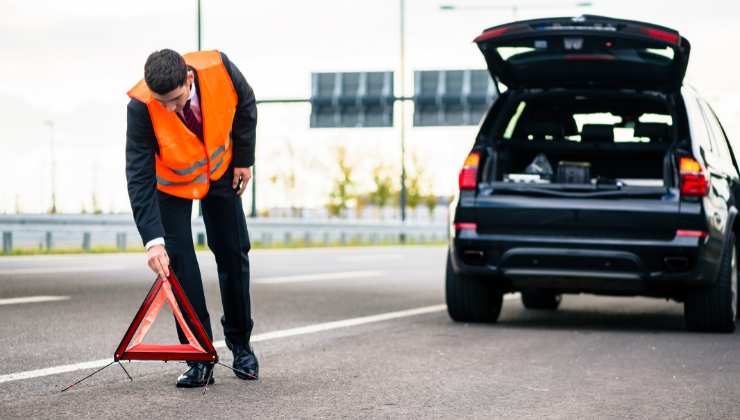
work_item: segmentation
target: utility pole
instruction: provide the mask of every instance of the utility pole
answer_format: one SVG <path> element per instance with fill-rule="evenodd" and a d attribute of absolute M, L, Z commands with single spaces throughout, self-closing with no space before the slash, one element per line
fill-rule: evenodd
<path fill-rule="evenodd" d="M 202 23 L 202 19 L 201 0 L 197 0 L 197 50 L 201 52 L 202 46 L 202 33 L 201 29 Z M 198 216 L 202 218 L 202 207 L 199 202 L 198 209 Z"/>
<path fill-rule="evenodd" d="M 256 163 L 252 168 L 252 178 L 251 182 L 252 184 L 252 195 L 251 208 L 250 217 L 255 218 L 257 217 L 256 194 Z"/>
<path fill-rule="evenodd" d="M 399 198 L 402 224 L 405 224 L 406 216 L 406 203 L 407 199 L 406 182 L 405 147 L 405 130 L 406 122 L 405 103 L 402 99 L 400 102 L 400 132 L 401 154 L 401 161 L 400 200 Z M 405 0 L 400 0 L 400 43 L 399 82 L 400 96 L 404 97 L 406 93 L 405 86 Z M 405 242 L 405 235 L 403 232 L 400 237 L 401 244 Z"/>
<path fill-rule="evenodd" d="M 202 51 L 202 13 L 201 0 L 197 0 L 197 46 L 198 51 Z M 256 198 L 256 163 L 252 168 L 252 179 L 251 177 L 252 189 L 251 187 L 252 195 L 250 217 L 257 217 Z M 199 216 L 202 216 L 202 210 L 199 205 Z"/>
<path fill-rule="evenodd" d="M 202 17 L 201 4 L 201 0 L 198 0 L 197 3 L 197 51 L 201 51 L 202 47 L 202 43 L 201 22 Z"/>

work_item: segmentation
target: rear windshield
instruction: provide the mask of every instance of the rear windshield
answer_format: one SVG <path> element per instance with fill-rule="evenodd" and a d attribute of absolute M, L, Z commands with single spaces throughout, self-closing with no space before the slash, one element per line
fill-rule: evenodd
<path fill-rule="evenodd" d="M 614 143 L 631 142 L 647 143 L 654 142 L 665 142 L 671 136 L 673 121 L 667 106 L 659 101 L 637 97 L 621 98 L 597 95 L 593 96 L 581 95 L 566 96 L 560 95 L 527 98 L 519 101 L 504 118 L 503 123 L 499 125 L 501 132 L 494 137 L 505 140 L 565 140 L 573 142 L 580 142 L 584 140 L 584 127 L 586 137 L 593 132 L 607 133 Z"/>
<path fill-rule="evenodd" d="M 674 48 L 639 45 L 624 45 L 616 48 L 610 45 L 608 41 L 585 43 L 583 38 L 564 38 L 555 40 L 551 39 L 531 40 L 520 41 L 512 45 L 504 45 L 497 47 L 496 51 L 504 61 L 514 65 L 521 65 L 575 58 L 574 52 L 581 54 L 590 54 L 592 59 L 602 55 L 606 59 L 637 63 L 647 63 L 660 66 L 670 66 L 675 56 Z"/>

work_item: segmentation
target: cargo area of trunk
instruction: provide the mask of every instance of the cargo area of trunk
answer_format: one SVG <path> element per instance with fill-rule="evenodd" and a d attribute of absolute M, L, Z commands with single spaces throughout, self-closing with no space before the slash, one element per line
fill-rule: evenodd
<path fill-rule="evenodd" d="M 597 143 L 541 140 L 534 141 L 509 142 L 497 148 L 498 162 L 495 180 L 499 181 L 540 184 L 599 184 L 606 185 L 619 183 L 629 186 L 665 186 L 666 168 L 670 171 L 669 142 L 656 144 L 644 143 Z"/>
<path fill-rule="evenodd" d="M 483 180 L 489 182 L 503 182 L 541 184 L 624 185 L 629 186 L 670 187 L 673 175 L 673 151 L 678 135 L 673 122 L 673 110 L 668 96 L 659 94 L 641 94 L 619 91 L 551 92 L 526 92 L 513 96 L 489 133 L 491 154 Z"/>
<path fill-rule="evenodd" d="M 669 97 L 613 91 L 609 92 L 537 93 L 529 92 L 512 98 L 489 130 L 490 146 L 484 154 L 482 173 L 477 195 L 478 227 L 480 233 L 587 238 L 671 239 L 676 233 L 680 202 L 680 195 L 675 185 L 675 149 L 679 135 L 673 124 L 674 116 Z"/>

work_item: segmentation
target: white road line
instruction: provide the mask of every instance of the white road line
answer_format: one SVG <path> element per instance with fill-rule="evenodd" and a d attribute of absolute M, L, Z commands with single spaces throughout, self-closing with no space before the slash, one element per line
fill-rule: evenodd
<path fill-rule="evenodd" d="M 342 328 L 425 314 L 442 311 L 447 305 L 430 306 L 400 311 L 324 323 L 253 335 L 250 342 L 257 342 L 302 335 Z M 0 384 L 13 381 L 42 377 L 86 369 L 100 368 L 112 362 L 112 358 L 97 360 L 42 369 L 0 375 Z M 226 348 L 224 340 L 213 343 L 215 348 Z"/>
<path fill-rule="evenodd" d="M 255 278 L 253 282 L 257 284 L 276 284 L 302 282 L 333 280 L 340 280 L 362 278 L 380 277 L 386 274 L 382 271 L 350 271 L 348 272 L 336 272 L 299 275 L 272 277 Z"/>
<path fill-rule="evenodd" d="M 54 267 L 34 268 L 0 269 L 0 275 L 17 275 L 40 274 L 76 273 L 89 272 L 97 272 L 118 271 L 127 269 L 127 266 L 108 266 L 104 267 Z"/>
<path fill-rule="evenodd" d="M 30 296 L 26 297 L 9 298 L 0 299 L 0 305 L 7 305 L 29 303 L 35 303 L 56 301 L 67 300 L 71 297 L 68 296 Z"/>
<path fill-rule="evenodd" d="M 339 257 L 338 260 L 344 262 L 363 262 L 367 261 L 388 260 L 400 260 L 403 258 L 401 255 L 391 254 L 379 254 L 377 255 L 367 255 L 349 256 Z"/>
<path fill-rule="evenodd" d="M 342 328 L 414 316 L 442 311 L 446 309 L 446 305 L 435 305 L 413 309 L 355 318 L 275 331 L 252 336 L 251 342 L 257 342 L 322 332 Z M 111 358 L 103 359 L 42 369 L 0 375 L 0 384 L 13 381 L 37 378 L 87 369 L 100 368 L 112 362 Z M 225 348 L 225 341 L 214 342 L 214 348 Z M 504 296 L 505 300 L 515 299 L 519 297 L 519 293 Z"/>
<path fill-rule="evenodd" d="M 42 369 L 27 371 L 8 374 L 0 376 L 0 383 L 29 379 L 76 371 L 86 369 L 100 368 L 112 362 L 112 359 L 101 359 L 99 360 L 91 361 Z"/>
<path fill-rule="evenodd" d="M 446 309 L 446 305 L 435 305 L 425 307 L 362 317 L 311 325 L 283 330 L 280 330 L 256 335 L 251 338 L 250 342 L 257 342 L 309 334 L 342 328 L 408 317 L 441 311 Z M 225 341 L 214 342 L 214 346 L 219 347 L 225 347 Z"/>

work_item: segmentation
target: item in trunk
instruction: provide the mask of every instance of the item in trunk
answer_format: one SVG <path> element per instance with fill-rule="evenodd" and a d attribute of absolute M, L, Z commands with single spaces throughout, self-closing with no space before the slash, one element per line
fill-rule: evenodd
<path fill-rule="evenodd" d="M 505 182 L 524 183 L 539 183 L 537 184 L 545 183 L 549 183 L 549 180 L 541 178 L 541 176 L 536 174 L 505 174 L 504 179 Z"/>
<path fill-rule="evenodd" d="M 633 179 L 621 178 L 617 180 L 627 186 L 650 187 L 664 187 L 664 180 L 660 179 Z"/>
<path fill-rule="evenodd" d="M 539 153 L 530 164 L 526 167 L 525 172 L 527 174 L 535 174 L 539 176 L 544 179 L 551 179 L 553 174 L 553 169 L 544 153 Z"/>
<path fill-rule="evenodd" d="M 576 184 L 585 184 L 590 183 L 590 163 L 586 162 L 575 162 L 561 161 L 558 163 L 557 178 L 557 183 Z"/>

